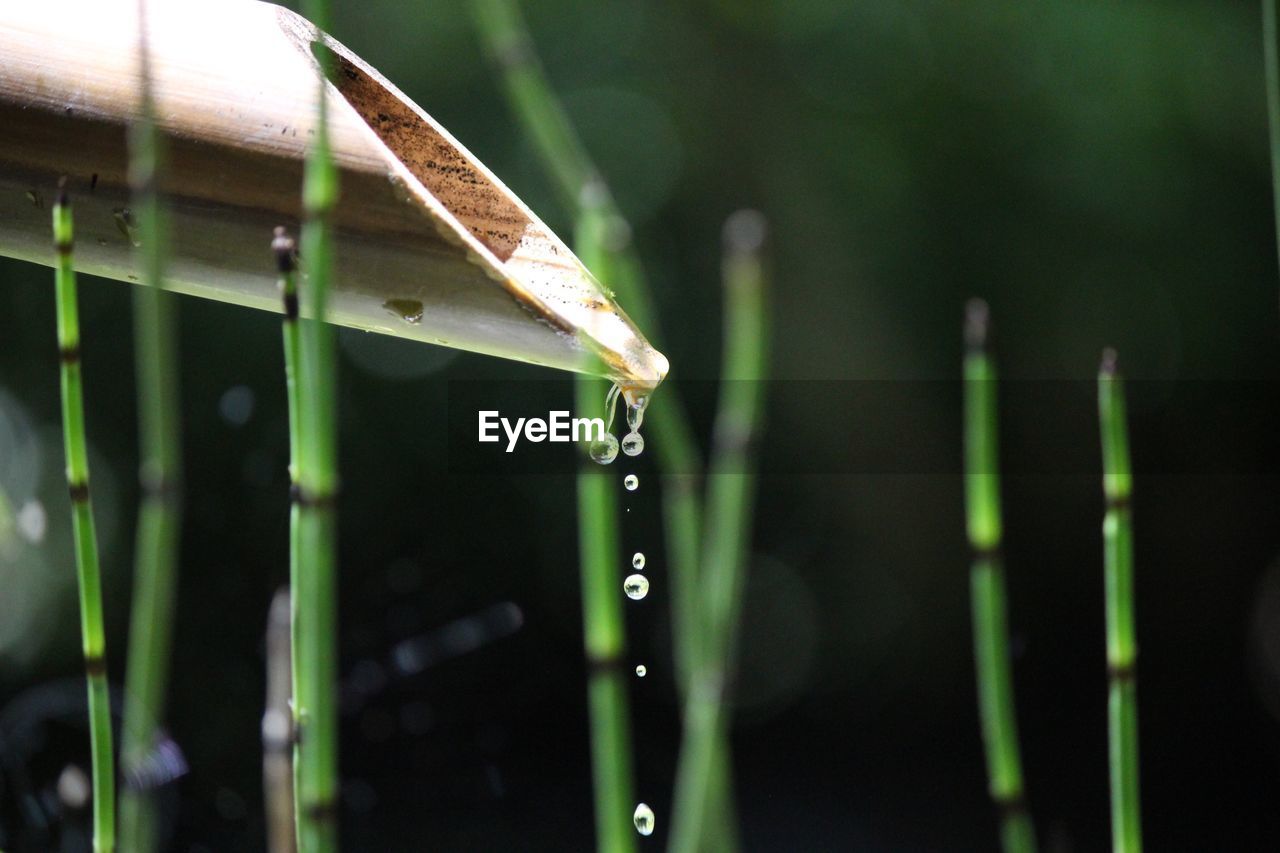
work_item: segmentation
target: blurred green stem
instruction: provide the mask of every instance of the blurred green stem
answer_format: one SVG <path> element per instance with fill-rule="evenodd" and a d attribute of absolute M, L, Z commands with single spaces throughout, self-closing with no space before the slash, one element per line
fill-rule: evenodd
<path fill-rule="evenodd" d="M 705 645 L 698 657 L 685 703 L 684 734 L 677 774 L 670 850 L 681 851 L 736 848 L 732 822 L 722 819 L 732 811 L 732 799 L 726 686 L 732 675 L 749 552 L 756 485 L 753 446 L 760 430 L 768 352 L 764 269 L 761 255 L 765 233 L 764 217 L 753 211 L 738 211 L 725 226 L 723 379 L 717 412 L 708 485 L 699 616 L 705 625 Z"/>
<path fill-rule="evenodd" d="M 1273 217 L 1277 238 L 1277 251 L 1280 255 L 1280 34 L 1277 22 L 1277 0 L 1262 0 L 1264 59 L 1273 197 Z"/>
<path fill-rule="evenodd" d="M 93 820 L 94 853 L 112 853 L 115 849 L 115 776 L 99 556 L 89 485 L 89 470 L 82 385 L 76 277 L 73 259 L 73 223 L 71 207 L 64 188 L 60 187 L 53 211 L 53 233 L 57 262 L 55 273 L 57 332 L 59 346 L 63 429 L 67 479 L 70 492 L 80 606 L 83 652 L 87 682 L 92 764 Z"/>
<path fill-rule="evenodd" d="M 136 530 L 134 586 L 126 670 L 126 698 L 122 731 L 121 761 L 126 781 L 120 803 L 120 840 L 122 849 L 144 853 L 157 849 L 159 841 L 153 795 L 142 785 L 138 769 L 155 748 L 164 717 L 171 650 L 177 565 L 180 540 L 181 421 L 177 373 L 178 357 L 176 305 L 173 295 L 164 292 L 164 265 L 168 237 L 167 224 L 157 193 L 162 167 L 159 136 L 155 128 L 148 43 L 140 30 L 141 102 L 140 119 L 130 131 L 130 181 L 133 189 L 132 210 L 142 235 L 143 287 L 133 289 L 134 338 L 139 420 L 141 505 Z M 145 0 L 139 0 L 140 21 L 144 20 Z"/>
<path fill-rule="evenodd" d="M 297 481 L 293 494 L 298 519 L 291 537 L 293 652 L 296 810 L 300 853 L 326 853 L 338 848 L 337 613 L 337 546 L 335 513 L 338 487 L 337 462 L 336 367 L 333 329 L 325 322 L 333 268 L 333 244 L 330 219 L 338 197 L 337 173 L 331 153 L 325 92 L 331 61 L 330 52 L 313 51 L 318 64 L 316 130 L 304 172 L 301 252 L 309 319 L 301 322 L 296 438 Z M 302 11 L 321 31 L 328 31 L 328 1 L 306 0 Z"/>
<path fill-rule="evenodd" d="M 1098 378 L 1098 399 L 1106 507 L 1104 523 L 1104 566 L 1107 640 L 1109 748 L 1113 849 L 1117 853 L 1140 853 L 1142 846 L 1139 787 L 1139 762 L 1136 681 L 1137 646 L 1135 637 L 1132 516 L 1131 511 L 1132 478 L 1123 383 L 1114 350 L 1107 349 L 1103 355 Z"/>
<path fill-rule="evenodd" d="M 584 457 L 578 476 L 578 517 L 585 659 L 588 667 L 588 700 L 591 735 L 597 849 L 611 853 L 623 853 L 636 849 L 632 825 L 634 776 L 625 652 L 625 625 L 621 584 L 616 485 L 618 475 Z M 583 262 L 609 269 L 609 259 L 602 249 L 609 223 L 597 216 L 584 215 L 577 224 L 575 242 Z M 575 376 L 575 408 L 581 416 L 609 418 L 610 413 L 602 408 L 609 384 L 586 374 Z"/>
<path fill-rule="evenodd" d="M 996 372 L 989 348 L 989 312 L 985 303 L 973 299 L 966 308 L 964 376 L 964 441 L 967 529 L 973 556 L 971 575 L 971 602 L 980 717 L 988 771 L 990 795 L 1000 815 L 1002 847 L 1006 853 L 1028 853 L 1036 848 L 1033 824 L 1026 806 L 1018 739 L 1009 644 L 1005 579 L 1001 555 L 1002 529 L 997 435 Z"/>

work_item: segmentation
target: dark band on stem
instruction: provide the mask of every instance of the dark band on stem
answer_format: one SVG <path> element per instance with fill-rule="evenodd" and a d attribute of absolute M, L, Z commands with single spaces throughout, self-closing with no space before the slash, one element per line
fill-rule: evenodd
<path fill-rule="evenodd" d="M 1002 557 L 1002 550 L 999 544 L 987 546 L 972 546 L 972 556 L 975 561 L 999 561 Z"/>
<path fill-rule="evenodd" d="M 1126 663 L 1108 663 L 1107 673 L 1109 681 L 1114 682 L 1130 682 L 1136 680 L 1137 672 L 1137 668 L 1136 661 L 1130 661 Z"/>
<path fill-rule="evenodd" d="M 333 509 L 336 505 L 338 496 L 337 491 L 326 493 L 317 493 L 309 492 L 297 483 L 292 483 L 290 487 L 290 502 L 302 508 Z"/>
<path fill-rule="evenodd" d="M 86 655 L 84 659 L 85 672 L 87 677 L 92 678 L 101 676 L 105 677 L 107 670 L 107 665 L 105 657 L 100 654 L 96 655 Z"/>
<path fill-rule="evenodd" d="M 1027 804 L 1022 792 L 1003 795 L 993 795 L 993 801 L 1001 819 L 1006 820 L 1025 816 L 1027 812 Z"/>
<path fill-rule="evenodd" d="M 590 675 L 611 673 L 621 671 L 625 666 L 625 659 L 619 654 L 604 656 L 592 656 L 587 659 L 587 668 Z"/>
<path fill-rule="evenodd" d="M 78 363 L 81 356 L 80 348 L 77 344 L 59 348 L 59 359 L 61 363 L 69 365 Z"/>
<path fill-rule="evenodd" d="M 161 477 L 155 477 L 141 476 L 139 482 L 144 499 L 165 502 L 174 501 L 179 495 L 180 491 L 178 483 L 172 479 Z"/>
<path fill-rule="evenodd" d="M 306 817 L 311 821 L 322 822 L 336 821 L 339 812 L 337 798 L 305 804 L 303 811 Z"/>
<path fill-rule="evenodd" d="M 285 318 L 285 322 L 293 322 L 297 320 L 299 316 L 299 301 L 296 292 L 288 291 L 284 293 L 283 300 Z"/>
<path fill-rule="evenodd" d="M 70 498 L 73 504 L 88 502 L 90 496 L 88 480 L 84 481 L 69 481 L 68 486 Z"/>
<path fill-rule="evenodd" d="M 1128 510 L 1131 505 L 1131 496 L 1128 494 L 1110 495 L 1106 496 L 1106 508 L 1109 510 Z"/>
<path fill-rule="evenodd" d="M 278 270 L 282 275 L 292 274 L 296 269 L 296 243 L 288 234 L 284 227 L 280 226 L 275 229 L 273 233 L 272 250 L 275 256 Z"/>
<path fill-rule="evenodd" d="M 59 241 L 55 243 L 55 250 L 58 255 L 62 257 L 66 257 L 72 255 L 74 251 L 74 240 L 66 240 L 64 241 Z"/>

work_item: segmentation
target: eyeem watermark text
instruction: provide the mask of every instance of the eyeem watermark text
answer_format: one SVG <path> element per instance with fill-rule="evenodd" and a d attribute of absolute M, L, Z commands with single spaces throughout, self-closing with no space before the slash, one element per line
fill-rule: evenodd
<path fill-rule="evenodd" d="M 534 443 L 549 442 L 580 442 L 603 441 L 606 431 L 602 418 L 572 418 L 567 410 L 549 411 L 547 419 L 537 418 L 518 418 L 513 421 L 500 415 L 497 410 L 479 410 L 478 415 L 478 441 L 482 443 L 499 443 L 504 432 L 507 444 L 505 452 L 511 453 L 521 438 Z"/>

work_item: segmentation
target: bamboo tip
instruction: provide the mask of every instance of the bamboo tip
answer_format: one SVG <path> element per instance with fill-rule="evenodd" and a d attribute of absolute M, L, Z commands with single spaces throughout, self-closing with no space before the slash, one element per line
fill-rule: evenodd
<path fill-rule="evenodd" d="M 1100 369 L 1100 373 L 1105 376 L 1114 377 L 1119 373 L 1117 352 L 1114 348 L 1108 347 L 1103 349 L 1101 358 Z"/>
<path fill-rule="evenodd" d="M 295 270 L 296 247 L 294 241 L 283 226 L 279 226 L 274 229 L 274 234 L 271 247 L 276 259 L 277 267 L 281 274 L 292 274 Z"/>
<path fill-rule="evenodd" d="M 965 342 L 968 347 L 975 350 L 983 350 L 987 348 L 990 331 L 990 312 L 988 304 L 980 298 L 972 298 L 965 304 L 964 336 Z"/>
<path fill-rule="evenodd" d="M 60 207 L 67 207 L 69 204 L 69 197 L 66 186 L 67 184 L 67 177 L 64 175 L 59 178 L 57 189 L 55 204 Z"/>
<path fill-rule="evenodd" d="M 749 209 L 741 209 L 733 213 L 726 219 L 723 229 L 723 238 L 725 250 L 733 254 L 757 254 L 762 250 L 768 235 L 768 225 L 766 217 L 759 210 Z"/>

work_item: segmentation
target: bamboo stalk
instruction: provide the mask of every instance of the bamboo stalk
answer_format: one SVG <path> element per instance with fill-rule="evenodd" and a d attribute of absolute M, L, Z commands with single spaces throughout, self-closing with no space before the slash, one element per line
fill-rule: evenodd
<path fill-rule="evenodd" d="M 1006 853 L 1028 853 L 1036 848 L 1034 828 L 1026 806 L 1018 739 L 1009 642 L 1005 580 L 1001 553 L 1002 531 L 997 432 L 996 371 L 989 347 L 989 313 L 986 303 L 975 299 L 966 306 L 964 376 L 965 431 L 964 435 L 967 532 L 973 555 L 971 574 L 971 602 L 980 717 L 988 772 L 989 792 L 999 814 L 1002 846 Z"/>
<path fill-rule="evenodd" d="M 582 595 L 584 650 L 588 671 L 588 706 L 590 723 L 597 849 L 609 853 L 625 853 L 636 849 L 631 817 L 634 804 L 631 730 L 626 663 L 626 644 L 620 576 L 619 525 L 615 475 L 584 456 L 577 476 L 579 555 Z M 576 243 L 583 258 L 597 269 L 609 269 L 603 246 L 609 222 L 587 214 L 578 222 Z M 602 405 L 609 384 L 585 375 L 575 379 L 575 408 L 582 416 L 610 418 Z"/>
<path fill-rule="evenodd" d="M 163 159 L 154 119 L 149 50 L 139 28 L 139 52 L 141 89 L 139 119 L 130 130 L 130 178 L 133 194 L 133 209 L 143 238 L 141 249 L 144 286 L 133 291 L 135 358 L 138 394 L 142 498 L 136 532 L 134 586 L 126 670 L 126 694 L 120 759 L 127 779 L 155 748 L 165 712 L 180 531 L 181 450 L 176 306 L 164 288 L 165 245 L 169 244 L 165 219 L 158 195 Z M 126 785 L 122 792 L 120 808 L 120 839 L 123 849 L 144 853 L 158 849 L 159 838 L 152 792 Z M 144 20 L 145 0 L 139 0 L 139 17 Z"/>
<path fill-rule="evenodd" d="M 1109 748 L 1113 849 L 1119 853 L 1140 853 L 1142 847 L 1139 783 L 1139 766 L 1134 599 L 1134 566 L 1131 500 L 1132 482 L 1124 389 L 1115 351 L 1107 348 L 1103 354 L 1098 377 L 1098 398 L 1106 511 L 1103 529 L 1107 643 Z"/>
<path fill-rule="evenodd" d="M 324 86 L 333 152 L 344 192 L 332 218 L 339 259 L 330 319 L 339 324 L 571 370 L 591 370 L 642 391 L 660 382 L 668 367 L 609 295 L 556 236 L 456 139 L 360 58 L 287 9 L 247 0 L 197 0 L 154 5 L 145 23 L 152 52 L 158 127 L 170 156 L 166 183 L 173 236 L 168 274 L 171 290 L 279 311 L 272 273 L 261 263 L 260 236 L 281 223 L 295 231 L 303 214 L 296 191 L 316 131 L 314 106 L 317 57 L 329 57 L 342 72 Z M 126 174 L 126 128 L 139 117 L 136 11 L 120 4 L 49 0 L 40 4 L 0 3 L 0 194 L 0 253 L 52 265 L 43 211 L 28 199 L 48 196 L 60 175 L 77 191 L 84 244 L 75 261 L 81 270 L 125 281 L 140 276 Z"/>
<path fill-rule="evenodd" d="M 499 70 L 509 104 L 532 139 L 565 204 L 577 221 L 588 215 L 607 223 L 605 247 L 609 261 L 608 285 L 614 289 L 640 325 L 657 333 L 658 324 L 646 278 L 630 237 L 630 230 L 545 76 L 517 5 L 511 0 L 472 0 L 471 7 L 478 31 L 495 67 Z M 673 582 L 672 608 L 678 685 L 685 689 L 696 658 L 700 629 L 697 613 L 699 542 L 702 509 L 699 488 L 703 462 L 681 400 L 672 389 L 660 405 L 652 407 L 645 419 L 655 439 L 653 446 L 663 478 L 663 516 L 668 549 L 669 575 Z"/>
<path fill-rule="evenodd" d="M 292 720 L 290 708 L 292 671 L 291 656 L 291 597 L 287 588 L 281 588 L 273 597 L 269 613 L 266 635 L 266 702 L 262 722 L 263 756 L 263 788 L 269 853 L 294 853 L 296 846 L 291 752 L 293 747 Z"/>
<path fill-rule="evenodd" d="M 721 391 L 717 410 L 708 485 L 702 568 L 703 593 L 700 617 L 706 625 L 705 642 L 686 701 L 685 728 L 677 776 L 671 850 L 736 849 L 731 819 L 733 801 L 728 740 L 727 687 L 732 675 L 749 552 L 755 495 L 754 444 L 761 430 L 768 347 L 765 273 L 761 255 L 765 234 L 764 218 L 755 211 L 738 211 L 726 221 L 724 270 L 724 332 Z"/>
<path fill-rule="evenodd" d="M 89 488 L 89 471 L 80 358 L 80 338 L 73 244 L 74 237 L 72 211 L 65 189 L 61 188 L 53 208 L 53 241 L 58 261 L 55 273 L 57 331 L 61 366 L 61 390 L 66 471 L 71 500 L 90 726 L 92 765 L 94 853 L 112 853 L 115 848 L 115 780 L 99 556 Z"/>
<path fill-rule="evenodd" d="M 326 853 L 338 848 L 337 615 L 337 555 L 336 504 L 338 491 L 336 368 L 333 328 L 325 323 L 334 275 L 334 250 L 331 227 L 338 196 L 338 175 L 329 138 L 327 83 L 335 69 L 330 54 L 320 50 L 317 54 L 315 136 L 308 152 L 303 185 L 303 219 L 300 252 L 308 285 L 301 295 L 308 319 L 300 325 L 300 367 L 297 385 L 300 443 L 298 459 L 298 484 L 293 494 L 298 505 L 296 576 L 292 579 L 295 656 L 294 669 L 296 803 L 299 853 Z M 322 31 L 328 21 L 327 0 L 304 0 L 304 10 Z"/>

